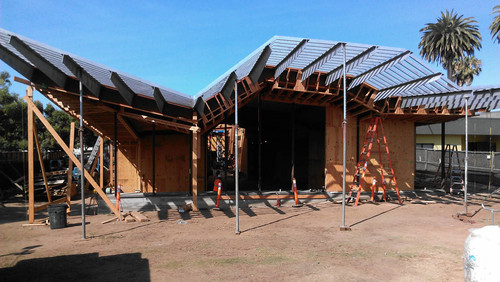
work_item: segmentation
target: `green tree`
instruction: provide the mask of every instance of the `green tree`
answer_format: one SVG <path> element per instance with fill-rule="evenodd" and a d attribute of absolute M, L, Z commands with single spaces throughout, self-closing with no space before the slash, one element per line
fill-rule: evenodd
<path fill-rule="evenodd" d="M 474 76 L 477 76 L 481 71 L 481 67 L 482 61 L 473 56 L 468 56 L 463 58 L 454 60 L 454 76 L 458 85 L 461 87 L 465 84 L 468 86 L 470 86 L 473 80 Z"/>
<path fill-rule="evenodd" d="M 454 67 L 453 63 L 455 59 L 459 59 L 465 56 L 473 56 L 475 49 L 480 50 L 481 46 L 481 35 L 478 29 L 477 22 L 473 17 L 463 18 L 463 15 L 459 16 L 452 11 L 446 10 L 446 13 L 441 12 L 441 18 L 438 18 L 436 23 L 427 23 L 424 28 L 420 29 L 422 35 L 421 40 L 418 46 L 420 50 L 420 54 L 426 60 L 430 62 L 439 62 L 447 71 L 447 78 L 455 82 L 454 73 Z"/>
<path fill-rule="evenodd" d="M 492 14 L 497 14 L 493 19 L 493 21 L 490 26 L 489 28 L 492 35 L 492 39 L 495 41 L 500 44 L 500 5 L 494 6 Z"/>
<path fill-rule="evenodd" d="M 9 72 L 2 72 L 0 75 L 0 151 L 15 151 L 27 149 L 27 119 L 26 115 L 27 111 L 27 103 L 15 93 L 10 93 L 9 88 L 11 85 Z M 51 104 L 47 104 L 44 110 L 42 103 L 38 101 L 34 101 L 34 103 L 65 141 L 69 141 L 70 122 L 73 120 L 68 114 L 60 110 L 56 110 Z M 60 150 L 60 147 L 38 119 L 36 117 L 35 122 L 41 144 L 42 150 Z"/>

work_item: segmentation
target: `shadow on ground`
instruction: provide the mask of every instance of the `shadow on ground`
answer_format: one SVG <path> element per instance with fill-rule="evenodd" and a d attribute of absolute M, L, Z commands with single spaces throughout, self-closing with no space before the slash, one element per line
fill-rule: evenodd
<path fill-rule="evenodd" d="M 0 280 L 5 281 L 151 281 L 150 277 L 149 260 L 141 258 L 141 253 L 132 253 L 108 256 L 99 256 L 98 253 L 89 253 L 87 254 L 71 255 L 31 259 L 19 261 L 14 267 L 0 269 Z"/>

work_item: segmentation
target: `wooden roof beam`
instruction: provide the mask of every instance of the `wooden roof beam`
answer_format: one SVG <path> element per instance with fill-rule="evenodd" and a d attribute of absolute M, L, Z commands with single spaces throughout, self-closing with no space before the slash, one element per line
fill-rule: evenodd
<path fill-rule="evenodd" d="M 130 134 L 134 140 L 138 140 L 140 138 L 138 134 L 134 128 L 132 126 L 126 119 L 125 117 L 121 115 L 121 113 L 117 115 L 117 118 L 124 127 Z"/>
<path fill-rule="evenodd" d="M 36 68 L 24 60 L 15 55 L 9 50 L 2 45 L 0 43 L 0 59 L 10 66 L 29 80 L 33 80 L 33 77 L 35 69 Z"/>
<path fill-rule="evenodd" d="M 338 43 L 332 47 L 312 62 L 309 65 L 302 69 L 302 80 L 306 80 L 309 76 L 335 56 L 342 45 L 344 43 Z"/>
<path fill-rule="evenodd" d="M 372 55 L 374 51 L 376 51 L 378 47 L 376 46 L 372 46 L 347 62 L 346 63 L 346 75 L 351 70 L 360 64 L 367 59 Z M 343 65 L 340 65 L 340 66 L 333 70 L 328 73 L 326 78 L 325 85 L 329 85 L 330 84 L 341 77 L 342 75 L 342 71 Z"/>
<path fill-rule="evenodd" d="M 68 55 L 63 55 L 63 64 L 71 71 L 94 96 L 98 98 L 100 97 L 101 89 L 102 85 L 92 76 L 80 65 L 72 58 Z"/>
<path fill-rule="evenodd" d="M 46 59 L 39 54 L 22 40 L 15 36 L 11 36 L 9 43 L 33 64 L 43 73 L 59 86 L 63 88 L 66 86 L 67 76 L 59 69 L 53 65 Z"/>
<path fill-rule="evenodd" d="M 254 65 L 248 75 L 251 81 L 255 84 L 257 84 L 260 77 L 272 52 L 272 50 L 269 45 L 267 45 L 262 52 Z"/>
<path fill-rule="evenodd" d="M 117 89 L 119 93 L 129 106 L 133 106 L 134 104 L 134 99 L 136 95 L 134 91 L 127 85 L 119 75 L 119 74 L 115 72 L 111 72 L 111 75 L 110 79 Z"/>
<path fill-rule="evenodd" d="M 276 66 L 275 74 L 274 75 L 274 79 L 278 78 L 282 73 L 282 72 L 290 66 L 293 62 L 301 53 L 305 47 L 307 42 L 309 41 L 308 39 L 304 39 Z"/>
<path fill-rule="evenodd" d="M 357 76 L 352 79 L 348 89 L 349 90 L 359 85 L 380 73 L 388 69 L 402 61 L 404 61 L 407 57 L 411 55 L 412 51 L 406 51 L 402 53 L 383 63 L 375 67 L 370 69 L 363 73 Z"/>

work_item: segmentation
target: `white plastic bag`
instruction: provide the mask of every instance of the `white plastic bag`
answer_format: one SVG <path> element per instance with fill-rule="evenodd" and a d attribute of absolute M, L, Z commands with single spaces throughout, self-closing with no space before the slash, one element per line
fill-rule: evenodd
<path fill-rule="evenodd" d="M 464 252 L 464 267 L 465 281 L 500 281 L 500 227 L 492 225 L 476 229 L 471 229 L 470 234 L 465 241 Z"/>

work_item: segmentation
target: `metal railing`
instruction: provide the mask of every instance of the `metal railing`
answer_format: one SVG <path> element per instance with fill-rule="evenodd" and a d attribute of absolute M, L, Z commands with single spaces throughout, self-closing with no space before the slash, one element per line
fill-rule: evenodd
<path fill-rule="evenodd" d="M 482 208 L 491 212 L 491 225 L 494 225 L 494 213 L 500 211 L 500 209 L 495 209 L 488 207 L 485 206 L 485 201 L 490 198 L 495 194 L 499 194 L 500 196 L 500 188 L 498 188 L 490 194 L 484 198 L 481 204 Z"/>

